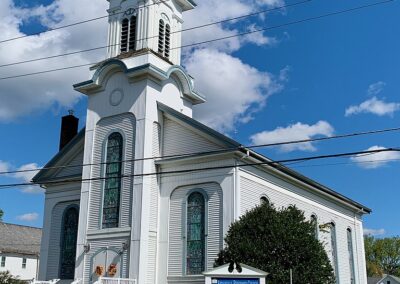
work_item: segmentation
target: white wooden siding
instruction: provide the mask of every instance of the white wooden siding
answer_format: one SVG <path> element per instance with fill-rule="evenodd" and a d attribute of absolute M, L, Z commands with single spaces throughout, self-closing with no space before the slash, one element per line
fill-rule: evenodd
<path fill-rule="evenodd" d="M 53 208 L 51 215 L 50 239 L 49 243 L 48 252 L 48 262 L 46 279 L 52 279 L 59 278 L 59 270 L 61 245 L 62 221 L 64 212 L 66 208 L 72 205 L 75 205 L 79 207 L 79 201 L 71 201 L 69 202 L 64 202 L 56 204 Z"/>
<path fill-rule="evenodd" d="M 222 191 L 220 186 L 215 183 L 202 184 L 182 187 L 175 189 L 171 196 L 170 203 L 169 239 L 168 275 L 169 276 L 184 276 L 186 261 L 185 249 L 186 245 L 186 203 L 188 195 L 194 190 L 198 190 L 206 194 L 208 201 L 206 207 L 206 232 L 208 232 L 206 239 L 206 271 L 213 267 L 214 261 L 222 247 Z"/>
<path fill-rule="evenodd" d="M 328 205 L 325 209 L 323 204 L 313 204 L 309 201 L 303 201 L 300 195 L 297 197 L 281 192 L 267 185 L 267 181 L 247 175 L 240 178 L 240 207 L 241 214 L 245 214 L 249 210 L 260 204 L 260 196 L 267 196 L 276 208 L 288 207 L 290 205 L 295 205 L 301 210 L 305 212 L 306 218 L 310 218 L 311 214 L 316 214 L 318 218 L 318 223 L 323 224 L 335 222 L 336 226 L 336 241 L 338 268 L 339 283 L 350 283 L 350 270 L 348 258 L 347 239 L 347 228 L 351 228 L 352 232 L 358 234 L 358 241 L 359 243 L 362 235 L 357 221 L 349 216 L 344 215 L 339 211 L 328 210 Z M 359 260 L 364 254 L 360 247 L 360 242 L 358 245 L 358 249 L 354 246 L 355 266 L 357 283 L 364 283 L 363 268 Z M 328 227 L 328 232 L 319 231 L 319 239 L 324 245 L 328 256 L 331 260 L 332 253 L 330 232 Z"/>
<path fill-rule="evenodd" d="M 208 151 L 219 150 L 224 148 L 200 135 L 194 132 L 174 121 L 165 117 L 164 122 L 164 134 L 163 149 L 164 155 L 171 155 L 193 153 Z"/>
<path fill-rule="evenodd" d="M 80 176 L 82 176 L 82 172 L 83 156 L 84 153 L 83 150 L 74 156 L 69 162 L 64 165 L 68 167 L 66 167 L 60 170 L 55 176 L 58 177 Z M 77 166 L 78 167 L 73 167 L 73 166 Z"/>
<path fill-rule="evenodd" d="M 104 147 L 109 135 L 116 131 L 121 133 L 123 137 L 123 160 L 133 160 L 135 156 L 134 151 L 136 124 L 135 117 L 129 113 L 119 115 L 106 118 L 100 120 L 95 129 L 95 134 L 92 163 L 95 165 L 92 168 L 92 174 L 91 178 L 95 179 L 104 176 L 103 170 L 105 166 L 98 164 L 106 161 L 104 159 L 105 151 Z M 101 229 L 102 217 L 102 205 L 104 180 L 94 180 L 91 183 L 88 230 L 92 230 Z M 132 186 L 132 178 L 122 178 L 120 201 L 120 222 L 119 227 L 129 227 L 131 220 Z M 122 175 L 129 175 L 133 173 L 133 162 L 124 162 L 122 165 Z"/>

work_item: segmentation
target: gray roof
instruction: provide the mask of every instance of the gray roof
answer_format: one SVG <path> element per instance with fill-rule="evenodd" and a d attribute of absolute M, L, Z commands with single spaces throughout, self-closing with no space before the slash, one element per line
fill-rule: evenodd
<path fill-rule="evenodd" d="M 42 232 L 42 229 L 38 228 L 19 225 L 0 222 L 0 252 L 5 253 L 13 253 L 29 255 L 39 255 Z"/>
<path fill-rule="evenodd" d="M 398 282 L 396 283 L 400 283 L 400 278 L 394 276 L 392 275 L 384 274 L 380 277 L 368 277 L 367 280 L 367 284 L 380 284 L 383 282 L 381 281 L 394 280 Z M 384 284 L 386 284 L 385 282 Z"/>

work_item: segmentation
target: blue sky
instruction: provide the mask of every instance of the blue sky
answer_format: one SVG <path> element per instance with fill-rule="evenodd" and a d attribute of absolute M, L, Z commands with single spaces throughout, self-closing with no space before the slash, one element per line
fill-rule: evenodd
<path fill-rule="evenodd" d="M 295 129 L 300 129 L 309 137 L 313 137 L 397 127 L 400 115 L 400 73 L 399 2 L 394 2 L 363 10 L 266 32 L 261 38 L 240 42 L 237 48 L 217 46 L 214 51 L 186 51 L 184 63 L 192 73 L 201 75 L 207 70 L 199 69 L 189 58 L 201 59 L 214 54 L 226 54 L 227 63 L 243 66 L 252 75 L 241 80 L 252 80 L 260 86 L 254 89 L 246 85 L 255 95 L 245 102 L 241 101 L 232 103 L 243 104 L 242 113 L 235 113 L 228 117 L 228 125 L 212 121 L 217 129 L 221 130 L 247 146 L 255 142 L 254 134 L 265 132 L 265 136 L 259 135 L 259 141 L 275 139 L 279 127 L 287 133 L 286 140 L 298 137 Z M 84 69 L 80 69 L 71 74 L 43 75 L 0 82 L 0 105 L 8 104 L 15 91 L 21 99 L 16 103 L 8 105 L 7 115 L 2 115 L 0 106 L 0 161 L 9 168 L 14 169 L 34 163 L 39 166 L 44 165 L 58 150 L 60 118 L 71 107 L 84 125 L 86 102 L 85 98 L 75 94 L 70 84 L 85 80 L 89 73 Z M 398 204 L 400 199 L 399 161 L 379 164 L 372 168 L 345 158 L 299 163 L 290 167 L 373 209 L 373 213 L 365 218 L 365 227 L 376 231 L 381 236 L 400 235 Z M 400 133 L 384 134 L 316 143 L 304 149 L 265 149 L 259 151 L 276 160 L 325 154 L 366 150 L 373 146 L 388 147 L 399 147 Z M 365 4 L 374 1 L 315 0 L 306 4 L 287 9 L 284 13 L 278 12 L 270 13 L 265 19 L 257 17 L 220 27 L 226 32 L 246 30 L 251 25 L 258 27 L 269 26 Z M 42 226 L 44 197 L 42 193 L 27 193 L 18 188 L 0 190 L 0 206 L 5 212 L 4 221 L 36 226 Z M 55 5 L 51 0 L 15 0 L 13 10 L 24 11 L 17 33 L 28 33 L 36 31 L 46 24 L 53 25 L 75 20 L 66 14 L 53 23 L 45 22 L 38 5 Z M 79 43 L 60 48 L 81 49 L 105 44 L 105 23 L 69 29 L 67 36 L 59 33 L 60 38 L 67 38 L 71 34 L 84 33 L 86 28 L 96 31 L 101 28 L 100 36 L 83 41 L 73 37 L 68 38 Z M 77 15 L 83 19 L 105 15 L 103 0 L 93 0 L 100 8 L 93 7 L 87 15 Z M 42 62 L 34 68 L 42 69 L 79 64 L 75 59 L 70 61 Z M 32 67 L 25 65 L 13 70 L 0 69 L 0 75 L 26 73 Z M 17 61 L 27 55 L 0 56 L 0 63 Z M 0 184 L 23 181 L 23 177 L 1 176 Z M 210 90 L 213 103 L 213 82 L 206 82 L 199 78 L 201 90 Z M 213 120 L 213 114 L 205 104 L 199 111 L 201 117 Z M 0 45 L 0 52 L 5 55 L 13 45 L 16 49 L 22 42 L 15 41 L 12 45 Z M 212 33 L 199 34 L 195 38 L 213 38 Z M 250 11 L 267 8 L 248 4 Z M 85 54 L 80 59 L 92 60 L 93 55 Z M 349 106 L 355 106 L 351 114 L 344 115 Z M 200 4 L 200 10 L 206 11 L 208 7 Z M 270 79 L 272 83 L 266 84 L 262 79 Z M 43 93 L 48 94 L 49 99 L 42 98 Z M 238 1 L 244 5 L 251 1 Z M 191 38 L 189 32 L 183 37 Z M 400 157 L 393 155 L 384 159 Z M 370 160 L 379 159 L 371 155 Z M 103 52 L 97 58 L 105 57 Z M 208 0 L 201 3 L 213 3 Z"/>

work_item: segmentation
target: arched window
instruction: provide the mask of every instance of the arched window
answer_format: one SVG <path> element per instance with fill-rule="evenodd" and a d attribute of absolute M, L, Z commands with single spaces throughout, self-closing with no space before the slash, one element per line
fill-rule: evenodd
<path fill-rule="evenodd" d="M 313 226 L 314 230 L 313 232 L 315 239 L 318 239 L 319 227 L 318 223 L 318 219 L 316 215 L 314 214 L 312 215 L 311 216 L 311 222 Z"/>
<path fill-rule="evenodd" d="M 164 46 L 165 28 L 165 24 L 163 20 L 161 19 L 160 18 L 159 25 L 159 30 L 158 47 L 158 53 L 162 55 L 164 54 Z"/>
<path fill-rule="evenodd" d="M 187 206 L 187 242 L 186 259 L 187 263 L 186 268 L 186 274 L 191 275 L 200 275 L 204 271 L 205 265 L 205 199 L 203 195 L 198 192 L 194 192 L 188 197 Z"/>
<path fill-rule="evenodd" d="M 267 197 L 266 196 L 262 196 L 260 199 L 260 203 L 263 204 L 269 204 L 270 203 Z"/>
<path fill-rule="evenodd" d="M 164 56 L 167 58 L 169 58 L 170 54 L 170 35 L 171 31 L 170 26 L 169 24 L 166 25 L 165 34 L 165 45 Z"/>
<path fill-rule="evenodd" d="M 121 37 L 121 52 L 127 52 L 128 50 L 128 45 L 129 27 L 129 21 L 128 19 L 124 19 L 122 22 Z"/>
<path fill-rule="evenodd" d="M 136 24 L 137 18 L 136 16 L 132 16 L 129 20 L 128 18 L 123 19 L 122 23 L 121 32 L 121 53 L 134 50 L 136 49 Z"/>
<path fill-rule="evenodd" d="M 355 283 L 355 272 L 354 267 L 355 269 L 354 263 L 353 244 L 352 237 L 352 233 L 350 228 L 347 229 L 347 234 L 348 252 L 349 259 L 350 277 L 350 283 L 353 284 Z"/>
<path fill-rule="evenodd" d="M 332 264 L 334 271 L 334 272 L 336 279 L 336 283 L 338 283 L 338 265 L 337 252 L 336 233 L 336 227 L 334 223 L 331 223 L 330 229 L 331 233 L 331 246 L 332 260 Z"/>
<path fill-rule="evenodd" d="M 62 222 L 61 249 L 59 277 L 61 279 L 74 279 L 75 266 L 76 252 L 77 241 L 78 225 L 78 218 L 79 216 L 78 209 L 76 206 L 67 208 L 64 212 Z"/>
<path fill-rule="evenodd" d="M 115 132 L 110 135 L 107 142 L 106 153 L 105 180 L 104 190 L 103 211 L 103 220 L 102 222 L 103 228 L 111 228 L 118 227 L 119 223 L 120 192 L 121 188 L 122 159 L 123 149 L 123 139 L 120 133 Z"/>

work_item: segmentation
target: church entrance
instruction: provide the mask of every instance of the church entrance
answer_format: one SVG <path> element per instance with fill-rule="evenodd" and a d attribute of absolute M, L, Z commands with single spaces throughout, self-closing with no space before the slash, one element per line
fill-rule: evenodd
<path fill-rule="evenodd" d="M 93 282 L 97 281 L 99 277 L 113 277 L 118 278 L 122 277 L 121 274 L 121 261 L 122 255 L 120 251 L 115 248 L 107 247 L 108 248 L 103 248 L 93 255 L 92 260 L 92 270 L 93 272 L 91 276 L 91 281 Z"/>
<path fill-rule="evenodd" d="M 75 269 L 76 248 L 77 244 L 78 223 L 79 215 L 78 206 L 73 206 L 66 209 L 63 216 L 62 227 L 61 253 L 60 258 L 60 266 L 59 279 L 74 279 Z"/>

